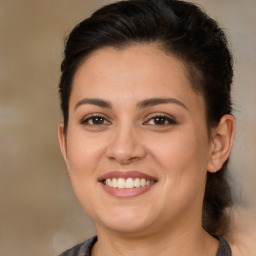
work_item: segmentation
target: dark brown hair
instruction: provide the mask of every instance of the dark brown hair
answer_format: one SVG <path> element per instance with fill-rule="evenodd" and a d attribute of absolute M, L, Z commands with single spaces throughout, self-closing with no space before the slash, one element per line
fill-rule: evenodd
<path fill-rule="evenodd" d="M 155 43 L 162 49 L 182 60 L 186 66 L 189 72 L 193 88 L 197 92 L 203 94 L 206 104 L 206 119 L 208 130 L 217 125 L 223 115 L 232 113 L 232 106 L 230 94 L 233 74 L 232 58 L 225 35 L 216 22 L 197 6 L 189 2 L 174 0 L 129 0 L 110 4 L 100 9 L 76 26 L 70 34 L 66 44 L 64 59 L 61 66 L 62 75 L 59 86 L 59 90 L 64 121 L 65 133 L 67 130 L 69 101 L 74 75 L 83 59 L 97 49 L 108 46 L 115 47 L 122 47 L 132 44 Z M 213 174 L 208 172 L 203 205 L 203 228 L 210 233 L 223 234 L 229 225 L 229 216 L 225 210 L 232 205 L 230 189 L 227 179 L 227 160 L 220 171 Z"/>

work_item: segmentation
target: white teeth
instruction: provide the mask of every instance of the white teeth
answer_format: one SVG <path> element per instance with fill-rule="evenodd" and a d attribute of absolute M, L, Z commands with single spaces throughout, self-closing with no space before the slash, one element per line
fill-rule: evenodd
<path fill-rule="evenodd" d="M 136 178 L 134 182 L 134 186 L 137 188 L 140 187 L 140 178 Z"/>
<path fill-rule="evenodd" d="M 118 188 L 125 188 L 126 184 L 126 183 L 125 179 L 121 178 L 118 178 L 117 182 Z"/>
<path fill-rule="evenodd" d="M 117 180 L 118 179 L 114 178 L 112 180 L 112 187 L 117 188 L 118 186 Z"/>
<path fill-rule="evenodd" d="M 106 181 L 106 185 L 112 187 L 112 183 L 111 179 L 108 178 Z"/>
<path fill-rule="evenodd" d="M 143 177 L 143 180 L 142 178 L 140 182 L 141 184 L 140 183 L 141 187 L 144 187 L 146 182 L 146 181 Z"/>
<path fill-rule="evenodd" d="M 128 178 L 126 181 L 126 186 L 124 187 L 129 188 L 133 188 L 134 186 L 134 182 L 132 178 Z"/>
<path fill-rule="evenodd" d="M 138 178 L 132 179 L 134 178 L 123 179 L 125 178 L 111 178 L 113 179 L 107 178 L 104 183 L 105 185 L 110 187 L 122 189 L 127 188 L 127 189 L 131 188 L 135 188 L 148 186 L 155 183 L 155 181 L 153 180 L 147 180 L 143 178 L 142 179 Z"/>

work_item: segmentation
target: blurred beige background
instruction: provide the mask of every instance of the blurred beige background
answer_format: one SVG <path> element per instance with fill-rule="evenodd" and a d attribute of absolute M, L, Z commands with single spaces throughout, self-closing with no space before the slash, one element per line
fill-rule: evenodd
<path fill-rule="evenodd" d="M 0 0 L 0 256 L 35 255 L 39 256 L 54 255 L 94 234 L 93 223 L 82 210 L 74 196 L 58 146 L 57 135 L 57 126 L 61 119 L 57 90 L 59 75 L 59 68 L 62 56 L 64 38 L 77 23 L 86 17 L 94 10 L 110 1 L 90 0 L 38 0 Z M 214 1 L 196 0 L 211 16 L 219 21 L 221 27 L 225 28 L 232 45 L 235 61 L 235 76 L 233 93 L 235 105 L 235 113 L 238 123 L 236 140 L 232 154 L 231 169 L 232 177 L 231 181 L 235 190 L 236 208 L 236 228 L 248 238 L 256 234 L 256 102 L 256 32 L 255 28 L 256 20 L 256 0 L 218 0 Z"/>

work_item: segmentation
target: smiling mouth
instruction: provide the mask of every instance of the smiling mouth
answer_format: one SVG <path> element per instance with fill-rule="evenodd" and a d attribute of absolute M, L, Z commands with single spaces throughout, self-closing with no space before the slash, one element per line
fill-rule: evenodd
<path fill-rule="evenodd" d="M 157 181 L 143 178 L 134 178 L 130 177 L 126 179 L 124 178 L 107 178 L 107 179 L 103 181 L 104 185 L 105 185 L 112 188 L 124 189 L 128 189 L 144 187 L 154 184 Z"/>
<path fill-rule="evenodd" d="M 116 171 L 108 172 L 101 176 L 98 180 L 102 185 L 103 190 L 110 195 L 120 199 L 131 198 L 139 196 L 151 190 L 155 185 L 158 181 L 158 179 L 147 174 L 135 170 L 133 171 Z"/>

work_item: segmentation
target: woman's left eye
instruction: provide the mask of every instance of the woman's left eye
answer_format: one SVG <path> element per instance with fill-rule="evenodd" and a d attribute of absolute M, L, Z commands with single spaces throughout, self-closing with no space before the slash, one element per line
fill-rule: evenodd
<path fill-rule="evenodd" d="M 177 123 L 174 119 L 167 116 L 159 116 L 161 115 L 152 117 L 147 121 L 143 123 L 149 125 L 163 126 L 172 125 Z"/>

